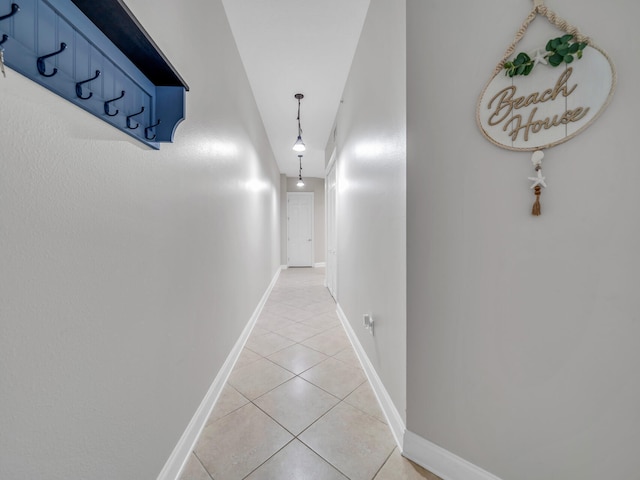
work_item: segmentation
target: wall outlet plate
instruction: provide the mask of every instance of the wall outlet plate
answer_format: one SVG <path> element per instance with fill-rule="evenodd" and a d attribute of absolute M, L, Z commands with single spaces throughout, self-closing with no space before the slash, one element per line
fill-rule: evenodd
<path fill-rule="evenodd" d="M 374 321 L 371 316 L 370 314 L 364 314 L 363 317 L 363 326 L 372 334 L 370 335 L 374 335 L 373 326 L 374 328 Z"/>

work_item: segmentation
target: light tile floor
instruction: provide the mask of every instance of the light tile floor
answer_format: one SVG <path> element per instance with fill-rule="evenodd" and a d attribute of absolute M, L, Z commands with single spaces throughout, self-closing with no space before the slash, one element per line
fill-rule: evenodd
<path fill-rule="evenodd" d="M 400 455 L 374 394 L 335 312 L 335 304 L 324 285 L 324 269 L 297 269 L 283 270 L 229 378 L 185 467 L 180 480 L 421 480 L 440 480 L 436 476 L 409 461 Z"/>

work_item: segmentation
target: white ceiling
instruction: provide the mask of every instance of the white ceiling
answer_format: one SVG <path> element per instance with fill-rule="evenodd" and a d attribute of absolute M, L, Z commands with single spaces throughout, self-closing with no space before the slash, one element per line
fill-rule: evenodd
<path fill-rule="evenodd" d="M 293 97 L 297 93 L 305 94 L 301 104 L 301 123 L 306 150 L 302 159 L 303 177 L 324 177 L 324 151 L 337 111 L 370 0 L 222 0 L 268 136 L 281 172 L 289 176 L 298 176 L 298 158 L 292 147 L 297 137 L 297 100 Z"/>

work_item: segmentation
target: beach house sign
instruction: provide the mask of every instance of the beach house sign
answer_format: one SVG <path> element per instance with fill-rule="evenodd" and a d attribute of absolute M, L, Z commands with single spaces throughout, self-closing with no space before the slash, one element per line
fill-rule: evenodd
<path fill-rule="evenodd" d="M 504 68 L 493 77 L 484 90 L 479 100 L 477 120 L 482 133 L 495 144 L 506 149 L 530 151 L 547 148 L 566 141 L 585 130 L 598 116 L 608 104 L 614 87 L 614 73 L 612 65 L 608 58 L 599 48 L 586 44 L 580 59 L 548 69 L 549 58 L 544 58 L 539 50 L 531 53 L 529 57 L 535 63 L 537 54 L 538 62 L 530 75 L 509 76 Z"/>
<path fill-rule="evenodd" d="M 567 141 L 582 132 L 596 120 L 610 102 L 616 85 L 616 74 L 614 66 L 608 55 L 574 27 L 545 6 L 543 0 L 533 0 L 534 6 L 518 31 L 513 41 L 496 67 L 492 76 L 480 95 L 476 109 L 476 121 L 481 132 L 489 141 L 502 148 L 518 151 L 530 151 L 535 175 L 527 178 L 532 182 L 530 188 L 536 196 L 531 213 L 536 216 L 541 215 L 540 196 L 542 189 L 547 187 L 546 178 L 542 172 L 542 160 L 545 155 L 544 150 Z M 517 47 L 532 21 L 539 15 L 546 18 L 559 36 L 543 39 L 536 47 L 518 51 Z"/>
<path fill-rule="evenodd" d="M 543 0 L 533 0 L 534 6 L 517 33 L 481 94 L 476 108 L 476 120 L 481 131 L 485 137 L 498 146 L 512 150 L 532 151 L 541 150 L 565 142 L 586 129 L 602 112 L 611 100 L 616 82 L 615 68 L 608 55 L 577 29 L 545 6 Z M 539 43 L 524 42 L 529 46 L 536 45 L 535 49 L 518 52 L 518 46 L 529 26 L 539 16 L 545 17 L 561 35 L 555 38 L 541 39 Z"/>

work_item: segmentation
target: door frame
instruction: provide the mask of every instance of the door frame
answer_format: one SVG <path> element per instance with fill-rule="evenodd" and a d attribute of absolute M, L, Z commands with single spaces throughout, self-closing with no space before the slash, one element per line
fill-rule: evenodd
<path fill-rule="evenodd" d="M 314 225 L 315 219 L 314 215 L 315 205 L 315 201 L 314 192 L 287 192 L 287 267 L 290 267 L 290 255 L 289 240 L 290 236 L 289 227 L 289 221 L 290 217 L 289 213 L 289 198 L 293 196 L 306 196 L 311 197 L 311 262 L 309 267 L 314 267 L 315 255 L 315 230 Z M 293 266 L 296 267 L 304 267 L 302 266 Z"/>
<path fill-rule="evenodd" d="M 330 243 L 329 238 L 329 176 L 333 169 L 335 177 L 335 196 L 334 201 L 333 230 L 335 238 L 335 246 L 336 250 L 335 257 L 335 264 L 333 267 L 335 276 L 334 281 L 334 291 L 329 290 L 329 267 L 325 272 L 325 285 L 337 303 L 338 299 L 338 267 L 337 254 L 338 238 L 339 234 L 338 229 L 338 203 L 339 199 L 338 190 L 338 165 L 336 148 L 334 148 L 329 161 L 325 169 L 325 241 L 326 249 L 325 254 L 327 267 L 328 267 L 330 255 L 329 248 Z"/>

